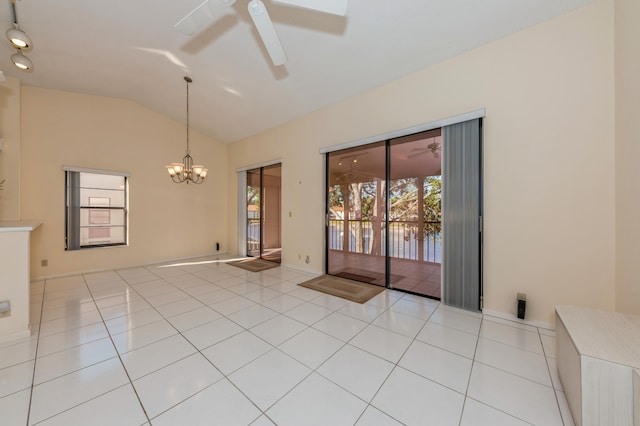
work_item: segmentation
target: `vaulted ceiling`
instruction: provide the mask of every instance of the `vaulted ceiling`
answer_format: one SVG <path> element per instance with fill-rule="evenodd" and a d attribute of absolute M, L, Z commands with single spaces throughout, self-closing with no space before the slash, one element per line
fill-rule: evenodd
<path fill-rule="evenodd" d="M 0 43 L 0 70 L 7 75 L 20 78 L 24 85 L 130 99 L 183 123 L 185 116 L 185 75 L 191 76 L 191 126 L 223 143 L 233 142 L 268 129 L 373 88 L 586 4 L 592 0 L 350 0 L 346 18 L 264 1 L 289 59 L 284 66 L 273 66 L 247 12 L 248 0 L 238 0 L 231 10 L 198 33 L 190 37 L 176 30 L 174 24 L 204 0 L 19 0 L 17 4 L 19 24 L 32 38 L 34 49 L 26 54 L 34 63 L 33 73 L 24 73 L 13 68 L 9 58 L 14 52 L 6 41 Z M 0 0 L 0 21 L 3 31 L 11 27 L 10 0 Z"/>

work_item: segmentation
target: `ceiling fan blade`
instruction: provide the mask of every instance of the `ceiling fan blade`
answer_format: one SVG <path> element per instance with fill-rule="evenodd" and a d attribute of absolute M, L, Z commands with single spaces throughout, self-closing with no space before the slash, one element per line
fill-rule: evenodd
<path fill-rule="evenodd" d="M 283 47 L 276 32 L 270 17 L 262 1 L 260 0 L 251 0 L 248 7 L 249 13 L 260 36 L 272 60 L 273 64 L 277 66 L 285 64 L 288 61 Z"/>
<path fill-rule="evenodd" d="M 407 159 L 410 159 L 424 155 L 425 155 L 430 152 L 429 150 L 425 150 L 423 151 L 419 151 L 410 155 L 407 156 Z"/>
<path fill-rule="evenodd" d="M 225 13 L 225 9 L 220 6 L 232 6 L 237 0 L 206 0 L 179 21 L 174 26 L 177 30 L 187 35 L 193 35 L 211 23 Z"/>
<path fill-rule="evenodd" d="M 341 16 L 346 16 L 348 5 L 348 0 L 273 0 L 274 3 L 279 3 L 323 12 Z"/>

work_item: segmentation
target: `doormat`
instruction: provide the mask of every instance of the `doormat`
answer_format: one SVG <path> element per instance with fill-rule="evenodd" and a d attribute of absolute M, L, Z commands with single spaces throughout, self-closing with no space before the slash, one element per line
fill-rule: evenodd
<path fill-rule="evenodd" d="M 354 268 L 348 268 L 338 272 L 334 274 L 336 276 L 357 281 L 382 285 L 385 285 L 385 274 L 372 271 L 368 271 Z M 400 275 L 390 274 L 390 283 L 397 283 L 405 277 Z"/>
<path fill-rule="evenodd" d="M 229 262 L 228 264 L 234 266 L 244 269 L 251 272 L 259 272 L 270 269 L 280 266 L 280 264 L 278 263 L 267 261 L 263 259 L 257 258 L 251 258 L 238 261 Z"/>
<path fill-rule="evenodd" d="M 368 284 L 329 275 L 324 275 L 297 285 L 315 290 L 361 304 L 366 302 L 378 294 L 384 291 L 384 287 Z"/>

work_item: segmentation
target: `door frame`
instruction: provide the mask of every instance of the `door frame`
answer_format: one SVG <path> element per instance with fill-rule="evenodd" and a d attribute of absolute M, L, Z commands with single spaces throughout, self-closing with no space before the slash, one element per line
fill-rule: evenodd
<path fill-rule="evenodd" d="M 238 186 L 237 193 L 237 216 L 238 220 L 237 225 L 237 233 L 238 245 L 237 252 L 238 256 L 245 257 L 247 256 L 247 230 L 246 226 L 247 220 L 246 190 L 247 180 L 247 171 L 258 168 L 279 164 L 280 164 L 284 171 L 284 163 L 281 158 L 271 160 L 262 162 L 247 166 L 240 167 L 236 169 Z"/>
<path fill-rule="evenodd" d="M 389 230 L 391 206 L 391 200 L 389 196 L 391 191 L 392 157 L 392 150 L 394 146 L 400 145 L 414 141 L 401 142 L 400 144 L 394 143 L 406 136 L 428 134 L 434 130 L 441 130 L 437 128 L 429 130 L 357 146 L 352 148 L 371 149 L 373 144 L 384 149 L 384 193 L 383 214 L 384 220 L 381 221 L 381 232 L 385 237 L 381 242 L 384 247 L 384 255 L 379 255 L 383 258 L 384 266 L 384 283 L 372 283 L 386 288 L 437 300 L 441 300 L 443 288 L 442 281 L 440 281 L 440 298 L 435 294 L 430 294 L 397 287 L 392 283 L 393 263 L 394 258 L 391 254 L 392 243 Z M 330 158 L 331 153 L 343 151 L 342 150 L 328 151 L 325 155 L 324 179 L 325 183 L 325 214 L 324 253 L 325 257 L 324 268 L 324 273 L 330 275 L 330 207 L 330 177 L 331 173 Z M 343 220 L 347 223 L 347 208 L 345 207 Z M 344 203 L 348 203 L 347 194 L 343 193 Z M 418 244 L 424 245 L 424 239 L 418 239 Z M 418 262 L 429 263 L 424 259 L 419 259 Z M 357 152 L 349 153 L 354 156 L 358 156 Z M 376 154 L 381 156 L 382 152 Z"/>
<path fill-rule="evenodd" d="M 477 110 L 429 122 L 414 126 L 335 145 L 320 148 L 319 153 L 325 156 L 324 176 L 325 198 L 325 223 L 324 242 L 325 246 L 324 269 L 325 273 L 328 273 L 329 245 L 329 198 L 328 189 L 329 169 L 328 154 L 335 151 L 367 145 L 373 143 L 389 140 L 409 135 L 468 121 L 475 119 L 480 119 L 480 192 L 479 209 L 482 218 L 484 214 L 483 181 L 484 166 L 483 151 L 484 135 L 483 137 L 484 125 L 484 120 L 487 111 L 483 108 Z M 481 312 L 484 304 L 483 287 L 483 228 L 481 222 L 479 237 L 480 252 L 479 257 L 479 296 L 478 305 Z M 388 288 L 388 264 L 385 267 L 387 277 L 386 278 Z M 444 288 L 442 288 L 441 298 L 444 297 Z"/>

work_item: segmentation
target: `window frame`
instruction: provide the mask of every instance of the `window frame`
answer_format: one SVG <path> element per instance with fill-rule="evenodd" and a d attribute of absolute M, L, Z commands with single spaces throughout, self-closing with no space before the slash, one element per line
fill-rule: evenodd
<path fill-rule="evenodd" d="M 62 166 L 65 173 L 65 251 L 74 251 L 86 249 L 125 246 L 129 246 L 129 173 L 94 169 L 90 169 L 67 166 Z M 80 185 L 80 177 L 82 173 L 87 173 L 108 176 L 115 176 L 122 177 L 124 181 L 123 196 L 123 206 L 82 206 L 80 202 L 80 192 L 82 188 Z M 115 211 L 121 212 L 123 219 L 123 241 L 108 243 L 86 244 L 81 244 L 81 229 L 87 227 L 82 225 L 81 220 L 83 209 L 90 214 L 93 209 L 108 211 L 110 218 Z M 108 226 L 108 228 L 120 227 L 120 224 L 115 226 Z M 72 206 L 75 202 L 76 206 Z"/>

